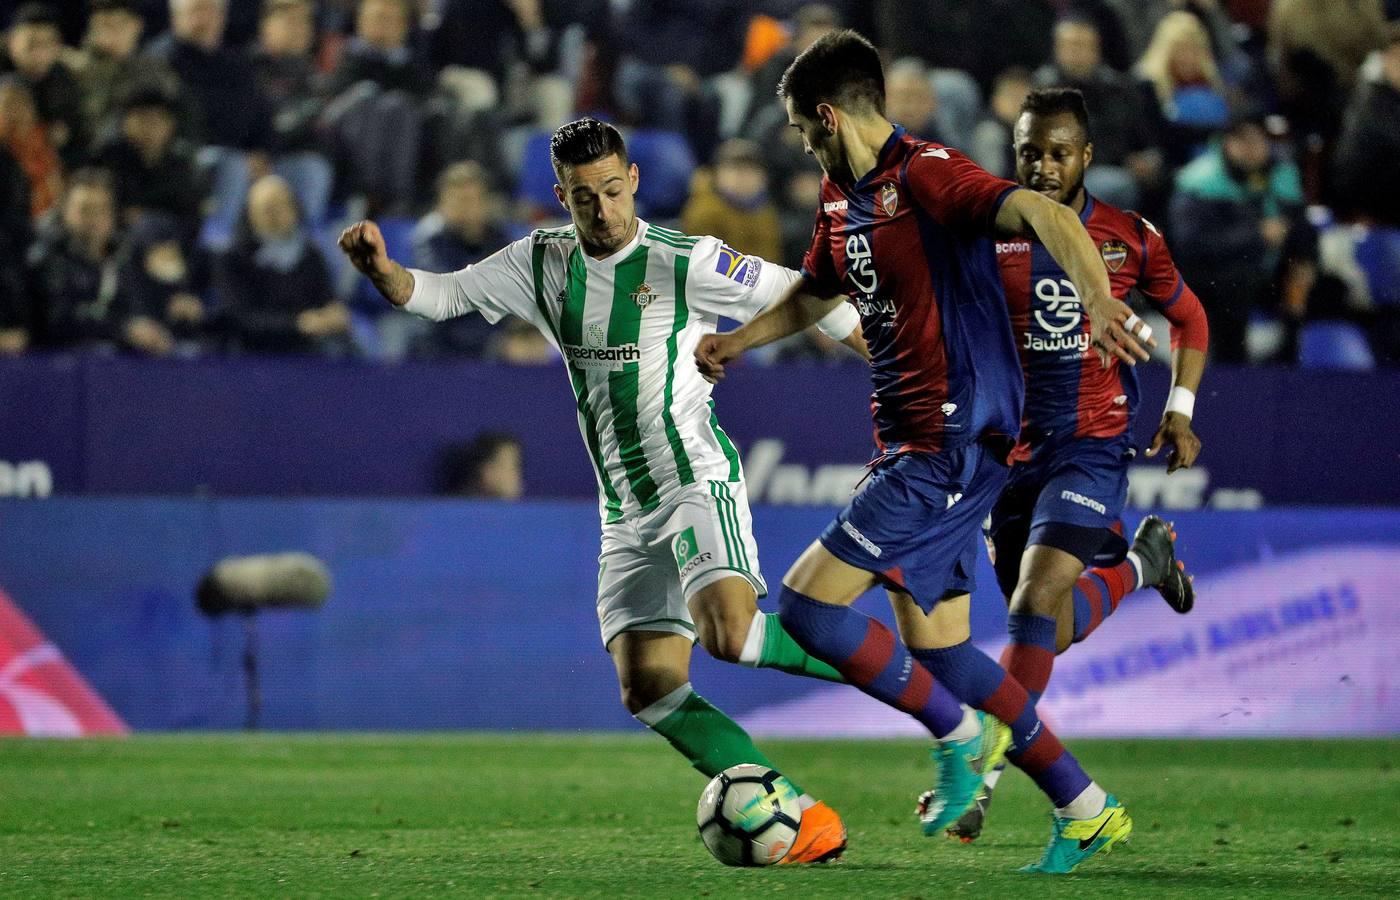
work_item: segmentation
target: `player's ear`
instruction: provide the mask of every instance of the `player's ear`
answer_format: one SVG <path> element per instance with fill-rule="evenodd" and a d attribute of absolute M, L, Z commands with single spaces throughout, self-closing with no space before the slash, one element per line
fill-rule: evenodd
<path fill-rule="evenodd" d="M 826 132 L 830 135 L 836 135 L 839 123 L 835 108 L 830 103 L 819 103 L 816 108 L 817 118 Z"/>
<path fill-rule="evenodd" d="M 1092 162 L 1094 149 L 1092 142 L 1087 142 L 1083 152 L 1083 165 L 1087 168 Z"/>
<path fill-rule="evenodd" d="M 628 173 L 631 193 L 634 194 L 637 192 L 639 185 L 639 170 L 637 164 L 634 162 L 629 165 Z"/>
<path fill-rule="evenodd" d="M 563 188 L 559 184 L 555 184 L 553 187 L 554 194 L 561 205 L 567 210 L 568 206 Z"/>

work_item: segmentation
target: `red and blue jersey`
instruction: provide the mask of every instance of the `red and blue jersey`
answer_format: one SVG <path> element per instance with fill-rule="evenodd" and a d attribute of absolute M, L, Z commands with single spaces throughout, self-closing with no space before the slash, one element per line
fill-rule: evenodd
<path fill-rule="evenodd" d="M 1122 366 L 1115 358 L 1106 370 L 1090 343 L 1090 324 L 1073 283 L 1041 243 L 1020 237 L 996 242 L 996 254 L 1027 386 L 1023 427 L 1015 458 L 1028 458 L 1029 448 L 1051 438 L 1119 436 L 1130 429 L 1140 399 L 1135 368 Z M 1134 287 L 1165 315 L 1171 324 L 1172 346 L 1206 350 L 1208 327 L 1199 300 L 1177 271 L 1161 233 L 1142 217 L 1088 197 L 1080 218 L 1104 261 L 1114 296 L 1124 301 Z"/>
<path fill-rule="evenodd" d="M 1008 449 L 1019 429 L 1024 386 L 994 253 L 993 224 L 1003 199 L 1018 186 L 989 174 L 955 150 L 914 138 L 897 128 L 881 150 L 875 168 L 853 185 L 823 180 L 813 241 L 802 266 L 812 292 L 821 296 L 846 295 L 857 308 L 872 359 L 872 409 L 877 443 L 885 454 L 950 450 L 989 438 L 1004 438 Z"/>

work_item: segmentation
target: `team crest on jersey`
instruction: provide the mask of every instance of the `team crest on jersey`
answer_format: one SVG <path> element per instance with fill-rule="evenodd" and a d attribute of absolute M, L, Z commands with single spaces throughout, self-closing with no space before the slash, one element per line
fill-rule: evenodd
<path fill-rule="evenodd" d="M 882 186 L 879 195 L 879 201 L 880 207 L 887 216 L 893 216 L 898 208 L 898 191 L 894 184 L 888 183 Z"/>
<path fill-rule="evenodd" d="M 1124 242 L 1117 240 L 1105 241 L 1101 246 L 1101 255 L 1109 271 L 1115 273 L 1121 269 L 1128 256 L 1128 247 Z"/>
<path fill-rule="evenodd" d="M 757 281 L 762 264 L 760 260 L 754 257 L 748 257 L 726 244 L 721 244 L 715 269 L 717 273 L 747 287 L 752 287 Z"/>
<path fill-rule="evenodd" d="M 637 287 L 636 291 L 629 295 L 638 308 L 643 310 L 652 302 L 657 299 L 658 295 L 653 290 L 647 283 L 644 282 Z"/>

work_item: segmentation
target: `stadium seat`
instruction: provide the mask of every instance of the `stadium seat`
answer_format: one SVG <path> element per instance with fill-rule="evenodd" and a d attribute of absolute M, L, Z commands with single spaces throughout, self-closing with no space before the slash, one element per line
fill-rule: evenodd
<path fill-rule="evenodd" d="M 1312 369 L 1356 371 L 1368 371 L 1376 368 L 1373 354 L 1364 332 L 1355 325 L 1347 322 L 1325 321 L 1305 325 L 1301 331 L 1299 341 L 1299 364 L 1301 368 Z"/>
<path fill-rule="evenodd" d="M 689 195 L 691 179 L 696 167 L 695 157 L 684 136 L 675 132 L 645 129 L 634 131 L 627 140 L 629 154 L 640 170 L 640 183 L 637 196 L 639 214 L 651 218 L 663 219 L 677 216 Z"/>
<path fill-rule="evenodd" d="M 1368 228 L 1364 235 L 1357 243 L 1354 250 L 1355 261 L 1365 276 L 1370 291 L 1372 303 L 1376 306 L 1400 306 L 1400 229 L 1379 227 Z"/>
<path fill-rule="evenodd" d="M 524 140 L 519 163 L 516 194 L 516 199 L 546 210 L 556 206 L 557 200 L 554 195 L 555 176 L 550 159 L 550 143 L 551 133 L 547 131 L 537 131 Z"/>

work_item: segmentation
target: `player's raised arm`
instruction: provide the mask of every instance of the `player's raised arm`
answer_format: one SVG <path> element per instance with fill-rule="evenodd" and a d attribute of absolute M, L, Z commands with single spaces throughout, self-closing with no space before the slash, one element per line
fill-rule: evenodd
<path fill-rule="evenodd" d="M 740 356 L 746 350 L 764 345 L 796 333 L 822 320 L 846 300 L 840 295 L 824 298 L 809 292 L 811 285 L 808 278 L 802 277 L 792 282 L 778 301 L 770 305 L 748 322 L 734 331 L 707 335 L 702 338 L 695 353 L 697 368 L 706 379 L 714 382 L 724 377 L 724 365 Z M 860 353 L 864 347 L 863 338 L 858 344 L 851 343 L 848 336 L 847 344 Z"/>
<path fill-rule="evenodd" d="M 1034 233 L 1073 282 L 1091 322 L 1091 340 L 1098 348 L 1105 367 L 1112 355 L 1128 365 L 1151 358 L 1147 348 L 1156 346 L 1150 327 L 1131 311 L 1130 307 L 1113 297 L 1108 277 L 1101 258 L 1078 216 L 1071 208 L 1033 191 L 1021 189 L 1007 194 L 994 221 L 998 230 L 1011 234 Z"/>
<path fill-rule="evenodd" d="M 390 258 L 380 229 L 373 221 L 363 220 L 346 227 L 339 239 L 339 246 L 355 267 L 368 278 L 388 301 L 395 306 L 401 307 L 407 304 L 414 291 L 414 276 L 401 265 Z"/>

